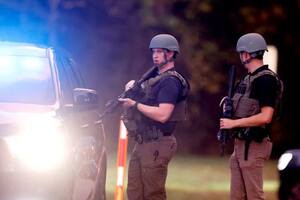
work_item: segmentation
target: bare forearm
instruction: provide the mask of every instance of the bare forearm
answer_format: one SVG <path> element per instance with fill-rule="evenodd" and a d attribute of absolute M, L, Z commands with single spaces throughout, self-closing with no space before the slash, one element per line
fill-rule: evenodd
<path fill-rule="evenodd" d="M 248 127 L 261 126 L 267 124 L 271 122 L 274 110 L 272 107 L 263 107 L 261 110 L 261 112 L 255 115 L 249 117 L 238 119 L 231 119 L 221 118 L 220 121 L 220 128 L 223 129 L 230 129 L 238 127 Z"/>
<path fill-rule="evenodd" d="M 252 117 L 243 118 L 235 120 L 235 127 L 252 127 L 265 125 L 266 124 L 271 122 L 261 113 L 259 113 L 259 114 L 251 116 Z"/>
<path fill-rule="evenodd" d="M 138 111 L 139 111 L 145 115 L 147 117 L 148 117 L 153 120 L 158 121 L 162 123 L 166 122 L 170 117 L 174 107 L 175 106 L 171 104 L 167 104 L 156 106 L 151 106 L 139 103 L 137 106 Z"/>
<path fill-rule="evenodd" d="M 127 109 L 133 106 L 137 106 L 136 109 L 147 117 L 153 120 L 163 123 L 167 121 L 170 117 L 172 113 L 175 106 L 175 105 L 168 103 L 162 103 L 158 105 L 160 106 L 151 106 L 139 103 L 129 98 L 125 98 L 125 99 L 120 98 L 119 101 L 123 102 L 123 106 Z"/>

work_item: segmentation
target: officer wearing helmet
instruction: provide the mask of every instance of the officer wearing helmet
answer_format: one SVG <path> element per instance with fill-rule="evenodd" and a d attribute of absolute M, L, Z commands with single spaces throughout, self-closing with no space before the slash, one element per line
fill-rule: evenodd
<path fill-rule="evenodd" d="M 245 67 L 248 72 L 240 81 L 237 86 L 233 98 L 233 119 L 220 118 L 220 129 L 232 129 L 233 135 L 235 139 L 234 144 L 234 151 L 230 158 L 231 181 L 230 192 L 230 200 L 255 199 L 265 199 L 263 188 L 263 169 L 264 163 L 270 156 L 272 148 L 272 144 L 270 140 L 270 125 L 282 93 L 282 84 L 277 75 L 272 71 L 263 62 L 263 56 L 265 51 L 267 51 L 267 45 L 265 40 L 259 33 L 249 33 L 240 37 L 237 42 L 236 50 L 239 54 L 241 62 Z"/>
<path fill-rule="evenodd" d="M 175 71 L 175 59 L 179 52 L 179 46 L 175 37 L 168 34 L 160 34 L 153 37 L 150 43 L 149 47 L 152 52 L 152 59 L 154 64 L 158 69 L 156 74 L 151 78 L 142 84 L 142 88 L 144 96 L 139 99 L 133 99 L 127 98 L 118 100 L 123 102 L 123 107 L 127 110 L 134 110 L 134 118 L 125 118 L 126 124 L 134 124 L 135 130 L 131 130 L 126 126 L 129 131 L 135 132 L 134 137 L 136 141 L 129 163 L 127 194 L 129 200 L 145 200 L 156 199 L 162 200 L 166 199 L 165 183 L 166 181 L 168 164 L 176 151 L 177 147 L 176 137 L 172 134 L 176 124 L 186 118 L 186 99 L 189 88 L 188 82 L 182 75 Z M 134 81 L 129 81 L 126 86 L 127 89 L 133 86 Z"/>

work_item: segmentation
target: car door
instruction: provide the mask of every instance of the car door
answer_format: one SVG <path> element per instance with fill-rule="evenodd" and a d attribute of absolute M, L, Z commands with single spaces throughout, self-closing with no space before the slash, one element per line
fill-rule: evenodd
<path fill-rule="evenodd" d="M 75 67 L 73 60 L 68 57 L 62 56 L 57 56 L 57 64 L 61 93 L 61 104 L 62 110 L 66 110 L 65 112 L 61 112 L 62 117 L 65 121 L 67 125 L 67 128 L 72 135 L 72 142 L 76 145 L 75 152 L 76 157 L 75 160 L 75 165 L 76 176 L 74 186 L 74 190 L 72 199 L 76 200 L 93 199 L 105 199 L 105 187 L 106 165 L 105 137 L 103 129 L 99 120 L 99 114 L 96 109 L 76 109 L 74 102 L 74 88 L 85 88 L 85 84 L 81 76 Z M 71 109 L 63 109 L 69 107 L 70 107 L 71 104 Z M 100 187 L 99 182 L 101 182 Z"/>

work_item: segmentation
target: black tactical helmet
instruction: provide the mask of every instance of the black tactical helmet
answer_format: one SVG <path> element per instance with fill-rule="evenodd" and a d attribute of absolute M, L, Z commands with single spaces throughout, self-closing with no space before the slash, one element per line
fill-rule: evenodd
<path fill-rule="evenodd" d="M 178 42 L 175 37 L 169 34 L 157 34 L 159 35 L 154 36 L 150 42 L 149 47 L 151 49 L 156 48 L 160 48 L 165 49 L 179 53 L 179 46 Z"/>
<path fill-rule="evenodd" d="M 249 33 L 240 37 L 238 41 L 237 40 L 236 51 L 239 52 L 245 52 L 252 53 L 260 51 L 264 51 L 267 50 L 267 45 L 265 39 L 260 34 L 256 33 Z"/>

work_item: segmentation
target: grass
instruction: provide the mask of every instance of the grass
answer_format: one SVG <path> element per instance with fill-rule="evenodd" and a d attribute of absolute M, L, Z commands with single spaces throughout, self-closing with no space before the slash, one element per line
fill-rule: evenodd
<path fill-rule="evenodd" d="M 228 165 L 228 158 L 213 157 L 191 156 L 176 155 L 171 162 L 169 166 L 169 170 L 166 187 L 168 199 L 175 200 L 197 200 L 201 199 L 216 200 L 225 200 L 229 199 L 229 186 L 230 177 Z M 271 160 L 266 163 L 264 174 L 264 189 L 266 193 L 266 199 L 271 200 L 277 200 L 278 178 L 276 168 L 276 161 Z M 107 200 L 113 200 L 116 180 L 116 155 L 111 155 L 108 163 L 107 186 Z M 126 186 L 126 179 L 125 184 Z"/>

